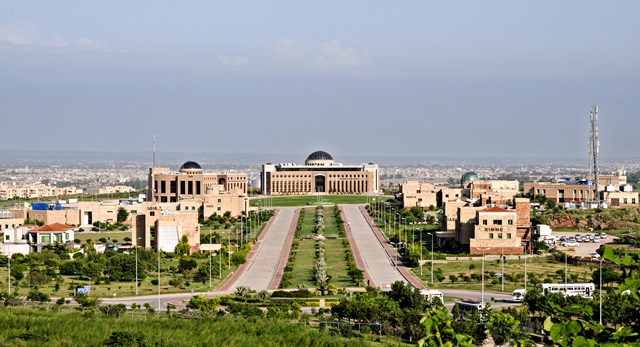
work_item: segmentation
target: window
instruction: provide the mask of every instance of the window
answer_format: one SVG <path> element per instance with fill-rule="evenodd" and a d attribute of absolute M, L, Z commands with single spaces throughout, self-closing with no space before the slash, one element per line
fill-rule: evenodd
<path fill-rule="evenodd" d="M 493 220 L 493 225 L 502 225 L 502 220 Z"/>
<path fill-rule="evenodd" d="M 176 194 L 177 192 L 177 182 L 175 181 L 171 181 L 170 184 L 170 193 L 172 194 Z"/>
<path fill-rule="evenodd" d="M 161 181 L 160 184 L 161 185 L 160 189 L 160 193 L 164 194 L 165 192 L 166 194 L 166 181 Z"/>
<path fill-rule="evenodd" d="M 508 221 L 508 225 L 513 225 L 513 220 L 509 219 Z"/>
<path fill-rule="evenodd" d="M 221 198 L 218 198 L 218 203 L 221 203 Z"/>
<path fill-rule="evenodd" d="M 634 198 L 632 198 L 632 204 L 636 204 L 636 199 Z"/>
<path fill-rule="evenodd" d="M 10 239 L 10 235 L 6 235 L 5 238 L 5 240 L 9 240 Z"/>
<path fill-rule="evenodd" d="M 69 233 L 65 233 L 65 240 L 69 240 Z"/>
<path fill-rule="evenodd" d="M 489 233 L 489 238 L 492 239 L 494 238 L 494 234 L 493 233 Z"/>
<path fill-rule="evenodd" d="M 628 203 L 628 199 L 626 198 L 624 198 L 623 201 L 624 204 L 627 204 Z"/>
<path fill-rule="evenodd" d="M 483 220 L 482 223 L 484 225 L 488 225 L 488 224 L 487 220 Z"/>
<path fill-rule="evenodd" d="M 498 238 L 500 239 L 504 238 L 503 237 L 502 233 L 498 233 Z"/>
<path fill-rule="evenodd" d="M 153 211 L 151 211 L 150 214 L 150 216 L 155 216 L 155 212 Z"/>
<path fill-rule="evenodd" d="M 507 233 L 506 235 L 507 237 L 505 238 L 510 239 L 511 239 L 511 233 Z"/>
<path fill-rule="evenodd" d="M 219 205 L 217 208 L 217 211 L 221 211 L 221 207 Z"/>
<path fill-rule="evenodd" d="M 44 243 L 49 243 L 51 242 L 51 238 L 50 235 L 43 235 L 41 238 L 41 242 Z"/>

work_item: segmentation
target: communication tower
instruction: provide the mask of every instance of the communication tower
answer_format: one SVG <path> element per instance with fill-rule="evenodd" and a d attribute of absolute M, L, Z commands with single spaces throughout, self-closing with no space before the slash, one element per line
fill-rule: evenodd
<path fill-rule="evenodd" d="M 595 187 L 594 192 L 595 195 L 593 200 L 595 201 L 598 207 L 600 207 L 599 187 L 598 172 L 598 157 L 599 151 L 598 128 L 598 107 L 595 103 L 590 106 L 590 124 L 589 147 L 589 175 Z"/>

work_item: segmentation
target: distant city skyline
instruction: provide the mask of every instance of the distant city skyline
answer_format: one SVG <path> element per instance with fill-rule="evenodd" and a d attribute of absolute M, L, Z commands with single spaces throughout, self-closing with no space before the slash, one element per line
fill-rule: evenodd
<path fill-rule="evenodd" d="M 150 152 L 155 132 L 158 152 L 305 154 L 321 149 L 340 157 L 378 157 L 493 158 L 585 158 L 586 166 L 590 103 L 599 104 L 601 160 L 636 156 L 636 131 L 640 126 L 635 100 L 640 79 L 640 23 L 636 19 L 640 4 L 634 1 L 602 2 L 596 1 L 515 3 L 507 0 L 490 2 L 398 3 L 367 1 L 301 3 L 293 2 L 260 3 L 194 2 L 187 6 L 168 1 L 112 3 L 58 1 L 54 3 L 7 2 L 0 5 L 0 101 L 4 132 L 0 149 L 123 152 Z"/>

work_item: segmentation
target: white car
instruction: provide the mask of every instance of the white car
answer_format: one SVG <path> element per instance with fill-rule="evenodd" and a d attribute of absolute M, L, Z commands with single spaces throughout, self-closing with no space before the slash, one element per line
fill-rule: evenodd
<path fill-rule="evenodd" d="M 595 253 L 591 253 L 591 257 L 594 259 L 599 259 L 601 257 L 598 253 L 594 252 Z"/>
<path fill-rule="evenodd" d="M 574 241 L 566 241 L 562 243 L 561 246 L 566 247 L 574 247 L 579 246 L 579 243 Z"/>
<path fill-rule="evenodd" d="M 605 239 L 607 238 L 607 234 L 605 233 L 601 233 L 600 236 L 601 239 Z"/>
<path fill-rule="evenodd" d="M 598 243 L 600 242 L 600 238 L 597 234 L 596 236 L 594 236 L 593 241 L 594 243 Z"/>

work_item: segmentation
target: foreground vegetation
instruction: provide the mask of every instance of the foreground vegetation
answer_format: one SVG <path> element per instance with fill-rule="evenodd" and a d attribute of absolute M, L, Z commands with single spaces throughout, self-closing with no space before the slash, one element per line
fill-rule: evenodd
<path fill-rule="evenodd" d="M 238 316 L 213 316 L 196 319 L 181 319 L 179 313 L 169 318 L 160 318 L 146 315 L 133 317 L 126 315 L 118 317 L 109 314 L 76 312 L 56 312 L 28 309 L 14 309 L 0 308 L 0 315 L 4 318 L 0 319 L 0 345 L 5 346 L 147 346 L 324 346 L 369 346 L 374 344 L 362 339 L 348 339 L 320 332 L 304 324 L 296 324 L 275 319 L 245 318 Z"/>

